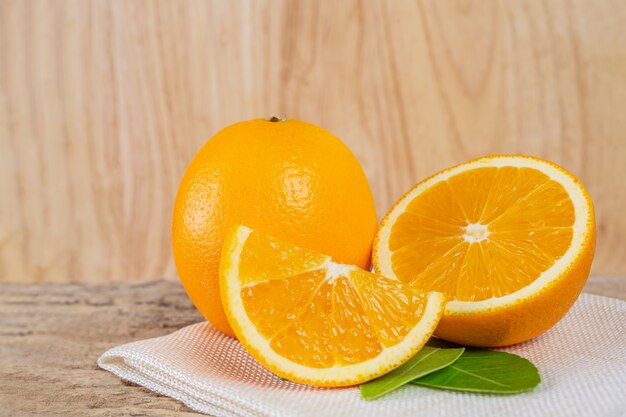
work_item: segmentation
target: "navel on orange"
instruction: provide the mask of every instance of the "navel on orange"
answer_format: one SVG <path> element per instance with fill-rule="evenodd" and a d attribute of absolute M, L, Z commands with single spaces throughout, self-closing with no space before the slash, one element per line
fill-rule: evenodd
<path fill-rule="evenodd" d="M 578 297 L 588 277 L 595 247 L 595 224 L 593 207 L 590 197 L 578 179 L 564 169 L 550 162 L 527 156 L 503 155 L 476 159 L 441 172 L 419 183 L 402 197 L 384 218 L 375 239 L 373 251 L 373 263 L 376 272 L 426 291 L 441 291 L 451 299 L 435 334 L 445 339 L 464 344 L 480 346 L 503 346 L 525 341 L 545 331 L 561 319 Z"/>
<path fill-rule="evenodd" d="M 188 167 L 181 182 L 175 201 L 172 232 L 174 258 L 179 276 L 191 300 L 208 321 L 225 334 L 234 335 L 224 314 L 220 298 L 218 269 L 220 252 L 227 230 L 235 224 L 245 224 L 310 249 L 328 253 L 339 261 L 366 268 L 369 264 L 372 243 L 377 224 L 374 202 L 367 180 L 356 158 L 340 140 L 324 129 L 298 120 L 273 118 L 245 121 L 226 127 L 209 140 L 197 153 Z"/>
<path fill-rule="evenodd" d="M 334 263 L 329 256 L 284 242 L 244 226 L 239 226 L 230 232 L 222 250 L 220 268 L 220 286 L 226 314 L 238 339 L 259 362 L 278 375 L 297 382 L 320 386 L 342 386 L 359 384 L 383 374 L 402 364 L 417 352 L 431 336 L 443 312 L 445 301 L 443 294 L 435 292 L 426 293 L 400 281 L 388 279 L 350 265 Z"/>

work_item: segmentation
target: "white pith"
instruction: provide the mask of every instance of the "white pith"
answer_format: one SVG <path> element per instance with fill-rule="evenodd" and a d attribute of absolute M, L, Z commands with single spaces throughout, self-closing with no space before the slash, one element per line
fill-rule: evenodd
<path fill-rule="evenodd" d="M 325 266 L 326 272 L 326 276 L 325 280 L 329 283 L 333 282 L 338 278 L 343 276 L 347 276 L 351 271 L 356 269 L 356 267 L 349 265 L 337 263 L 330 261 L 328 261 Z"/>
<path fill-rule="evenodd" d="M 429 293 L 427 301 L 422 318 L 401 342 L 391 347 L 384 347 L 380 354 L 375 357 L 361 363 L 350 365 L 337 365 L 326 368 L 313 368 L 296 363 L 276 353 L 270 346 L 270 341 L 262 336 L 251 321 L 246 313 L 240 293 L 242 288 L 238 276 L 238 260 L 245 243 L 252 230 L 241 225 L 236 232 L 236 245 L 224 249 L 229 250 L 229 261 L 222 272 L 227 296 L 224 301 L 226 309 L 235 319 L 239 328 L 238 335 L 239 339 L 254 347 L 271 366 L 284 372 L 285 376 L 292 375 L 297 375 L 299 379 L 307 379 L 313 382 L 354 381 L 363 376 L 370 376 L 374 374 L 381 374 L 381 366 L 387 366 L 386 372 L 398 366 L 409 358 L 429 339 L 437 324 L 441 315 L 445 299 L 443 294 L 435 292 Z M 357 267 L 325 261 L 321 267 L 327 268 L 327 275 L 326 280 L 331 281 Z"/>
<path fill-rule="evenodd" d="M 379 230 L 373 255 L 378 259 L 377 272 L 384 276 L 397 279 L 391 264 L 391 252 L 388 244 L 392 226 L 399 215 L 405 211 L 407 206 L 417 196 L 441 181 L 446 181 L 450 178 L 465 171 L 477 168 L 492 167 L 506 167 L 533 168 L 542 172 L 563 186 L 573 203 L 575 214 L 575 219 L 572 227 L 573 235 L 570 246 L 564 254 L 549 269 L 545 271 L 532 283 L 514 292 L 501 297 L 495 297 L 480 301 L 468 301 L 452 300 L 447 303 L 445 315 L 460 315 L 499 308 L 516 303 L 523 299 L 530 297 L 561 276 L 571 265 L 580 252 L 589 232 L 588 225 L 592 210 L 585 197 L 586 192 L 582 188 L 571 176 L 549 163 L 532 158 L 520 156 L 503 156 L 479 159 L 444 171 L 432 177 L 420 184 L 401 199 L 386 217 L 383 224 Z M 476 237 L 488 238 L 488 234 L 481 237 L 475 225 L 469 234 L 466 228 L 465 241 L 475 241 Z"/>
<path fill-rule="evenodd" d="M 488 239 L 489 233 L 488 226 L 478 223 L 468 223 L 468 225 L 464 227 L 465 232 L 463 236 L 464 240 L 470 243 L 477 243 L 484 240 Z"/>

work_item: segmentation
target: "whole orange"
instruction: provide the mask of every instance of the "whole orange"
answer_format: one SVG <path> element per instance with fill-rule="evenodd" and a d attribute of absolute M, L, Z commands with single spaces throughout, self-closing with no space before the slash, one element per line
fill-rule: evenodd
<path fill-rule="evenodd" d="M 185 172 L 176 197 L 173 218 L 173 251 L 178 274 L 191 300 L 206 319 L 222 332 L 234 336 L 223 310 L 220 296 L 218 266 L 222 244 L 229 227 L 242 224 L 300 246 L 331 255 L 338 262 L 357 265 L 362 268 L 368 268 L 372 242 L 377 228 L 377 218 L 372 194 L 363 171 L 354 155 L 338 138 L 322 128 L 297 120 L 273 119 L 255 119 L 228 126 L 211 138 L 197 153 Z"/>

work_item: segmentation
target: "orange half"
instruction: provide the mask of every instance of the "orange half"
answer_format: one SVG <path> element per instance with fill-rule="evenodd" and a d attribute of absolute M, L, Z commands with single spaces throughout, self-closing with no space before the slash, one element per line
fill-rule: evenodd
<path fill-rule="evenodd" d="M 593 207 L 590 197 L 578 179 L 556 164 L 536 158 L 518 155 L 501 155 L 477 159 L 440 172 L 418 184 L 400 199 L 384 218 L 375 239 L 373 251 L 373 261 L 376 272 L 426 291 L 440 291 L 450 297 L 444 316 L 435 334 L 458 343 L 482 346 L 501 346 L 521 342 L 537 335 L 551 327 L 566 313 L 580 293 L 588 276 L 594 251 L 595 229 Z"/>
<path fill-rule="evenodd" d="M 388 279 L 353 266 L 333 262 L 329 256 L 295 246 L 243 226 L 239 226 L 230 232 L 222 250 L 220 268 L 220 290 L 227 318 L 237 337 L 250 354 L 271 371 L 289 380 L 319 386 L 342 386 L 359 384 L 381 375 L 399 366 L 415 354 L 431 336 L 443 312 L 445 301 L 443 294 L 436 292 L 425 292 L 400 281 Z"/>

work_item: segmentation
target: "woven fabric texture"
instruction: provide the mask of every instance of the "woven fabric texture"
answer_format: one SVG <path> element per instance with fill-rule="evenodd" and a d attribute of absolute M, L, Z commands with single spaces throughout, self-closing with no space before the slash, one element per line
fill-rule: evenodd
<path fill-rule="evenodd" d="M 602 416 L 626 416 L 626 302 L 610 298 L 583 294 L 564 319 L 548 332 L 528 342 L 503 349 L 527 358 L 538 367 L 543 381 L 534 391 L 516 395 L 492 395 L 464 393 L 432 389 L 409 385 L 373 401 L 361 400 L 358 388 L 324 389 L 311 387 L 283 380 L 268 371 L 255 361 L 237 341 L 218 332 L 207 323 L 200 323 L 186 327 L 167 336 L 130 343 L 109 350 L 99 358 L 98 365 L 121 378 L 141 385 L 157 393 L 180 400 L 194 410 L 219 417 L 243 417 L 356 416 L 360 417 L 445 416 L 549 416 L 553 417 Z"/>

